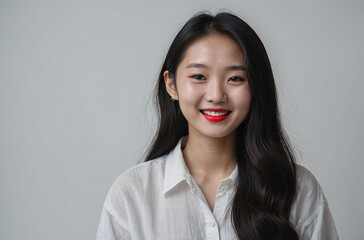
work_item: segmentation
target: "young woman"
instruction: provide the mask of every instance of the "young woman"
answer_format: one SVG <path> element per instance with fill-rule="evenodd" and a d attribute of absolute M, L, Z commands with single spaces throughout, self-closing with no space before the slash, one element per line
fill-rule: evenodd
<path fill-rule="evenodd" d="M 309 171 L 303 167 L 295 164 L 294 157 L 282 130 L 278 111 L 276 89 L 269 60 L 262 42 L 250 26 L 238 17 L 228 13 L 220 13 L 215 16 L 203 13 L 193 17 L 184 25 L 171 44 L 159 76 L 156 92 L 160 115 L 159 129 L 145 161 L 121 174 L 110 189 L 105 202 L 96 239 L 291 239 L 337 239 L 337 233 L 324 195 L 318 183 Z"/>

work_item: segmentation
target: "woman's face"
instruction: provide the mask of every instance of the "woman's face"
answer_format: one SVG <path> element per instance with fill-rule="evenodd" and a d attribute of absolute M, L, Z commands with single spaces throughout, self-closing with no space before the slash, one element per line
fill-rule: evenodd
<path fill-rule="evenodd" d="M 216 34 L 210 34 L 199 39 L 193 42 L 187 49 L 184 57 L 177 68 L 176 77 L 176 87 L 172 79 L 168 78 L 168 71 L 164 72 L 164 76 L 167 90 L 173 99 L 178 100 L 182 113 L 188 122 L 189 130 L 189 135 L 197 133 L 208 137 L 217 138 L 225 137 L 234 133 L 237 128 L 243 121 L 249 112 L 251 100 L 251 93 L 245 70 L 245 63 L 243 55 L 237 43 L 226 35 Z"/>

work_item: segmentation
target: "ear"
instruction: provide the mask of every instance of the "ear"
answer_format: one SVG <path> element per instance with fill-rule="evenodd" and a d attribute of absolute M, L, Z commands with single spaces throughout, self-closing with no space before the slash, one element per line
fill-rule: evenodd
<path fill-rule="evenodd" d="M 169 77 L 169 71 L 167 70 L 165 71 L 164 71 L 163 75 L 166 88 L 166 90 L 173 100 L 178 100 L 177 88 L 176 87 L 174 83 L 174 79 Z"/>

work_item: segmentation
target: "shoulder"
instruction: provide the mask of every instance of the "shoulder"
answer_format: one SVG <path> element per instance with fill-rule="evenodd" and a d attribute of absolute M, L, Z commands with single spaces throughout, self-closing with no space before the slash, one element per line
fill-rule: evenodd
<path fill-rule="evenodd" d="M 308 169 L 303 166 L 299 165 L 296 165 L 297 190 L 297 200 L 301 200 L 309 198 L 309 199 L 314 200 L 318 203 L 325 201 L 326 201 L 325 196 L 324 198 L 323 192 L 320 185 L 317 180 L 314 176 Z"/>
<path fill-rule="evenodd" d="M 114 212 L 114 215 L 118 215 L 127 212 L 129 208 L 136 204 L 138 205 L 137 201 L 145 196 L 149 196 L 151 192 L 156 191 L 163 188 L 163 183 L 166 157 L 161 157 L 154 160 L 149 161 L 138 164 L 128 169 L 119 175 L 116 179 L 111 186 L 109 190 L 104 204 L 104 208 L 110 212 Z"/>
<path fill-rule="evenodd" d="M 140 208 L 147 205 L 142 201 L 149 201 L 152 192 L 155 192 L 155 189 L 163 189 L 163 185 L 159 186 L 161 182 L 163 183 L 165 164 L 165 157 L 162 157 L 146 162 L 141 163 L 128 169 L 119 175 L 113 183 L 109 190 L 104 203 L 102 215 L 99 225 L 98 236 L 105 236 L 114 233 L 116 234 L 123 233 L 123 236 L 128 236 L 131 227 L 129 224 L 130 218 L 134 217 L 136 211 L 142 211 Z"/>
<path fill-rule="evenodd" d="M 297 218 L 297 223 L 307 220 L 312 213 L 313 213 L 324 204 L 325 204 L 326 200 L 320 185 L 312 173 L 305 167 L 300 165 L 296 165 L 296 171 L 297 185 L 296 194 L 292 209 L 292 213 L 297 214 L 298 220 Z"/>
<path fill-rule="evenodd" d="M 166 156 L 164 156 L 159 158 L 138 164 L 128 169 L 119 175 L 114 182 L 110 190 L 115 193 L 129 191 L 140 191 L 150 186 L 154 183 L 161 181 L 163 178 L 165 170 Z"/>
<path fill-rule="evenodd" d="M 159 182 L 161 182 L 164 177 L 165 161 L 165 157 L 161 157 L 147 162 L 140 163 L 128 169 L 119 175 L 113 183 L 109 190 L 104 203 L 101 217 L 97 233 L 97 239 L 109 239 L 110 237 L 113 239 L 131 239 L 130 230 L 133 227 L 129 224 L 138 211 L 143 211 L 142 207 L 148 205 L 143 202 L 149 200 L 150 193 L 154 188 L 158 188 Z"/>
<path fill-rule="evenodd" d="M 312 173 L 306 168 L 300 165 L 296 165 L 297 189 L 295 198 L 291 212 L 291 221 L 302 239 L 326 239 L 336 239 L 337 235 L 336 230 L 326 198 L 322 189 L 319 183 Z"/>

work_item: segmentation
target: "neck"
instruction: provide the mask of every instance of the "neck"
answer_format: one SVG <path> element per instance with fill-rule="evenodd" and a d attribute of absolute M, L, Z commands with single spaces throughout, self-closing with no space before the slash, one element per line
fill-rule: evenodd
<path fill-rule="evenodd" d="M 236 165 L 235 149 L 236 141 L 236 137 L 234 133 L 222 138 L 213 138 L 190 133 L 188 139 L 186 146 L 183 151 L 183 156 L 190 173 L 195 178 L 203 179 L 207 180 L 211 178 L 218 178 L 223 179 L 227 177 L 231 174 L 234 169 Z"/>

